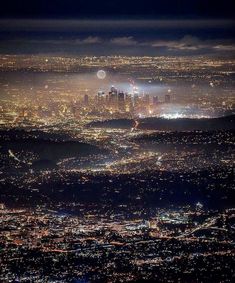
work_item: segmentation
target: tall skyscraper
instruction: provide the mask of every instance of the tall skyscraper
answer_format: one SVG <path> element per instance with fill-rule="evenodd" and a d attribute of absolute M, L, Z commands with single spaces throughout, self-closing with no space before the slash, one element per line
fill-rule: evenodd
<path fill-rule="evenodd" d="M 126 111 L 132 113 L 133 113 L 134 110 L 133 105 L 132 95 L 130 94 L 126 94 L 125 97 L 125 103 Z"/>
<path fill-rule="evenodd" d="M 157 106 L 157 105 L 159 102 L 158 96 L 154 96 L 152 102 L 153 102 L 153 106 Z"/>
<path fill-rule="evenodd" d="M 97 104 L 98 106 L 102 106 L 102 108 L 105 104 L 105 95 L 104 91 L 100 91 L 102 90 L 98 91 L 97 98 Z"/>
<path fill-rule="evenodd" d="M 119 92 L 118 95 L 118 110 L 122 112 L 126 111 L 125 110 L 125 94 L 123 92 Z"/>
<path fill-rule="evenodd" d="M 168 94 L 166 94 L 165 97 L 165 103 L 170 103 L 171 101 L 171 96 Z"/>
<path fill-rule="evenodd" d="M 112 85 L 111 90 L 109 93 L 109 107 L 113 109 L 113 110 L 117 110 L 118 108 L 118 93 L 117 89 L 113 86 Z"/>
<path fill-rule="evenodd" d="M 139 97 L 139 92 L 137 87 L 134 87 L 133 90 L 133 105 L 136 106 L 138 105 Z"/>
<path fill-rule="evenodd" d="M 149 107 L 150 102 L 150 98 L 149 94 L 146 94 L 144 97 L 144 101 L 147 107 L 148 105 Z"/>

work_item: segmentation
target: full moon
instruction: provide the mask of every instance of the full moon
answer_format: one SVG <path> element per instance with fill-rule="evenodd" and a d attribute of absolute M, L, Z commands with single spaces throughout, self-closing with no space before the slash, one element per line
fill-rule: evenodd
<path fill-rule="evenodd" d="M 106 72 L 103 70 L 99 70 L 97 73 L 98 80 L 99 79 L 103 79 L 101 80 L 105 79 L 106 75 Z"/>

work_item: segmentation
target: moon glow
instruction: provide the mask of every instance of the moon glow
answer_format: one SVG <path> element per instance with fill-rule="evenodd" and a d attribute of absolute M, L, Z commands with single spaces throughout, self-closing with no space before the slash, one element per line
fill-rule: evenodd
<path fill-rule="evenodd" d="M 103 70 L 99 70 L 97 73 L 97 75 L 98 79 L 102 79 L 101 80 L 105 79 L 106 75 L 106 72 Z"/>

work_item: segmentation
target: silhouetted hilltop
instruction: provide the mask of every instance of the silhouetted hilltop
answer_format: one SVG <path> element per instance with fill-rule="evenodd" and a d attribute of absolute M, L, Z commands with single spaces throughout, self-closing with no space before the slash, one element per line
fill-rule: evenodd
<path fill-rule="evenodd" d="M 68 140 L 58 140 L 58 136 L 55 140 L 52 140 L 53 134 L 49 135 L 51 139 L 43 139 L 44 137 L 43 133 L 41 133 L 37 136 L 33 137 L 31 132 L 16 131 L 12 130 L 10 131 L 0 131 L 0 136 L 1 148 L 4 153 L 10 150 L 14 152 L 25 152 L 23 153 L 32 152 L 37 156 L 38 156 L 38 160 L 45 160 L 58 161 L 59 159 L 85 156 L 95 154 L 103 153 L 104 151 L 96 146 L 84 143 L 78 141 Z M 46 133 L 45 138 L 49 138 Z"/>
<path fill-rule="evenodd" d="M 217 130 L 222 129 L 226 130 L 231 129 L 235 129 L 235 115 L 231 115 L 233 116 L 228 116 L 216 118 L 210 118 L 194 119 L 186 118 L 174 119 L 152 118 L 147 118 L 140 120 L 139 129 L 150 129 L 157 130 L 176 131 L 180 131 L 203 130 Z"/>
<path fill-rule="evenodd" d="M 39 171 L 42 170 L 51 170 L 57 168 L 57 167 L 56 163 L 50 160 L 44 159 L 40 159 L 42 160 L 38 160 L 34 161 L 32 165 L 32 169 Z"/>
<path fill-rule="evenodd" d="M 235 115 L 230 115 L 232 116 L 228 116 L 216 118 L 208 118 L 194 119 L 188 118 L 172 119 L 168 119 L 155 117 L 140 119 L 137 121 L 139 122 L 138 129 L 169 131 L 181 131 L 204 130 L 206 131 L 211 130 L 228 130 L 235 129 Z M 113 119 L 115 120 L 95 121 L 88 124 L 89 127 L 118 128 L 132 128 L 135 123 L 133 119 Z"/>

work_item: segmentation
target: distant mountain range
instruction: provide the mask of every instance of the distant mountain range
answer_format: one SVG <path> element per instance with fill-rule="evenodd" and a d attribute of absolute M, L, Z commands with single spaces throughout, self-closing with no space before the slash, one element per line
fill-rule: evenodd
<path fill-rule="evenodd" d="M 138 129 L 154 130 L 167 131 L 183 131 L 202 130 L 206 131 L 215 130 L 230 130 L 235 129 L 235 114 L 230 116 L 226 116 L 217 118 L 206 118 L 196 119 L 188 118 L 168 119 L 156 117 L 138 119 L 139 124 L 138 125 Z M 111 119 L 113 120 L 97 121 L 91 122 L 86 126 L 97 128 L 122 128 L 126 129 L 134 127 L 135 121 L 131 119 Z"/>

